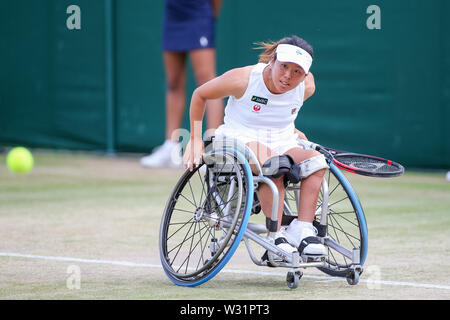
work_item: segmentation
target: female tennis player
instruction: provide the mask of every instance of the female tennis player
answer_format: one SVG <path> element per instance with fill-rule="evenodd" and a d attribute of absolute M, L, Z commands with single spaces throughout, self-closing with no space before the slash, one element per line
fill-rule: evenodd
<path fill-rule="evenodd" d="M 301 148 L 297 141 L 297 137 L 307 140 L 305 134 L 296 128 L 294 122 L 304 101 L 313 95 L 315 88 L 314 78 L 310 70 L 313 59 L 313 48 L 304 40 L 294 35 L 272 43 L 261 43 L 261 48 L 265 51 L 260 55 L 259 64 L 233 69 L 209 81 L 196 89 L 192 96 L 190 107 L 191 136 L 183 158 L 184 164 L 192 170 L 194 166 L 198 166 L 204 151 L 204 145 L 202 139 L 202 123 L 206 100 L 229 97 L 225 112 L 224 123 L 215 132 L 216 138 L 236 139 L 245 144 L 255 153 L 261 165 L 280 155 L 289 155 L 297 163 L 302 163 L 306 160 L 314 164 L 313 169 L 302 181 L 300 189 L 301 193 L 298 218 L 293 221 L 284 232 L 280 232 L 285 190 L 283 177 L 272 178 L 279 191 L 279 204 L 278 227 L 274 243 L 287 252 L 299 250 L 302 255 L 321 256 L 326 254 L 326 249 L 315 237 L 317 233 L 312 224 L 322 180 L 327 164 L 318 152 Z M 267 218 L 271 216 L 272 193 L 268 185 L 262 183 L 259 188 L 259 197 L 262 209 Z"/>

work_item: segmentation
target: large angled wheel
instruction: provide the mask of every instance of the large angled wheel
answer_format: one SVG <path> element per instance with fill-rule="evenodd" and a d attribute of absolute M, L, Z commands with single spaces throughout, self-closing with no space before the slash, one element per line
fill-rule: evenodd
<path fill-rule="evenodd" d="M 235 251 L 245 231 L 251 211 L 253 200 L 253 180 L 250 166 L 240 153 L 234 150 L 225 150 L 208 154 L 201 166 L 192 171 L 186 170 L 178 182 L 168 200 L 161 223 L 160 232 L 160 256 L 163 268 L 170 280 L 178 285 L 187 286 L 197 286 L 207 281 L 213 277 L 224 267 Z"/>
<path fill-rule="evenodd" d="M 337 244 L 336 249 L 328 246 L 328 256 L 326 260 L 327 265 L 323 268 L 318 268 L 322 271 L 333 276 L 346 277 L 351 268 L 353 262 L 352 257 L 353 250 L 358 249 L 360 254 L 359 259 L 359 265 L 362 266 L 366 259 L 368 247 L 368 235 L 366 222 L 363 210 L 355 192 L 342 172 L 335 166 L 331 163 L 330 168 L 325 175 L 328 185 L 329 192 L 328 207 L 329 212 L 327 220 L 327 231 L 326 235 L 333 243 Z M 286 194 L 286 201 L 291 212 L 296 214 L 298 212 L 297 205 L 299 197 L 301 197 L 298 186 L 288 187 Z M 315 220 L 320 223 L 322 206 L 323 194 L 321 189 L 318 201 Z"/>

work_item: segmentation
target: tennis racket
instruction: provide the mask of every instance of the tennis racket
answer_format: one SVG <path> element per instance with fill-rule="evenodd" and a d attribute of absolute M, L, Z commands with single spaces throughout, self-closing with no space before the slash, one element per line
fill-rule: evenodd
<path fill-rule="evenodd" d="M 404 167 L 400 164 L 391 160 L 389 160 L 374 156 L 336 150 L 324 147 L 318 144 L 312 142 L 299 139 L 302 145 L 307 148 L 316 150 L 324 154 L 328 161 L 332 162 L 339 168 L 349 172 L 366 176 L 377 177 L 394 177 L 402 175 L 404 172 Z"/>

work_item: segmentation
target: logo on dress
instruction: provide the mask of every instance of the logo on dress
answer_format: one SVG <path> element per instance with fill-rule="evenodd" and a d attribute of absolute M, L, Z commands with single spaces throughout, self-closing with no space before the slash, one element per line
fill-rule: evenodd
<path fill-rule="evenodd" d="M 291 114 L 295 114 L 297 112 L 297 108 L 293 108 L 291 111 Z"/>
<path fill-rule="evenodd" d="M 258 103 L 267 105 L 268 101 L 268 99 L 266 98 L 264 98 L 256 96 L 252 96 L 251 101 Z"/>
<path fill-rule="evenodd" d="M 255 112 L 259 112 L 261 110 L 261 106 L 259 105 L 254 105 L 253 108 L 254 113 Z"/>

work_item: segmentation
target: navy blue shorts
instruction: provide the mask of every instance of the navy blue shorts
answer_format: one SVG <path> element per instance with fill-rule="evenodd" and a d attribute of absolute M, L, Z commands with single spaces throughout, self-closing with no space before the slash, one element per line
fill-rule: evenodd
<path fill-rule="evenodd" d="M 188 51 L 198 49 L 215 47 L 215 39 L 214 35 L 215 29 L 215 20 L 210 0 L 166 0 L 163 24 L 163 29 L 162 46 L 164 51 Z"/>

